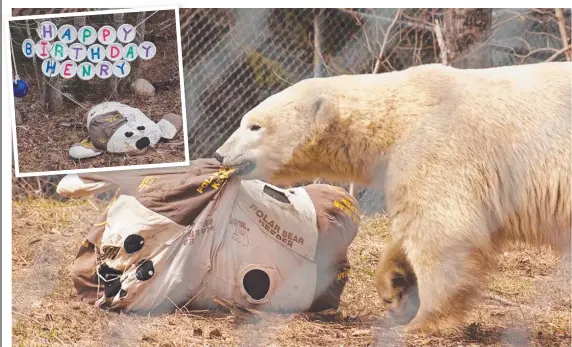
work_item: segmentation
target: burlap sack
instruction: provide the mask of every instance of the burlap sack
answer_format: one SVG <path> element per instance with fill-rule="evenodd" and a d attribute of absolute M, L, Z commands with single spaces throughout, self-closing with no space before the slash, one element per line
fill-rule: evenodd
<path fill-rule="evenodd" d="M 79 297 L 91 304 L 98 302 L 100 306 L 131 311 L 168 311 L 188 301 L 191 295 L 195 298 L 188 306 L 201 308 L 208 307 L 214 295 L 257 309 L 279 311 L 315 311 L 338 307 L 350 266 L 346 256 L 347 248 L 356 236 L 359 219 L 359 204 L 343 189 L 323 184 L 315 184 L 288 190 L 283 190 L 259 181 L 242 181 L 233 175 L 234 170 L 222 168 L 216 159 L 200 159 L 192 162 L 190 167 L 74 175 L 67 175 L 58 186 L 58 193 L 68 196 L 84 196 L 112 188 L 118 188 L 115 197 L 91 229 L 80 247 L 73 265 L 72 278 Z M 238 267 L 258 262 L 269 269 L 273 290 L 265 299 L 253 299 L 245 277 L 232 283 Z M 142 259 L 131 255 L 140 253 L 154 262 L 151 272 L 155 282 L 153 289 L 140 280 Z M 191 267 L 169 258 L 168 253 L 186 254 L 181 249 L 189 246 L 195 256 L 190 262 Z M 149 300 L 168 287 L 168 300 Z M 259 244 L 254 253 L 236 249 L 247 245 Z M 184 271 L 174 280 L 162 272 Z M 254 217 L 265 215 L 257 221 L 248 218 L 250 211 Z M 136 292 L 138 302 L 131 301 Z M 207 267 L 200 265 L 206 262 L 212 264 Z M 172 290 L 176 285 L 184 289 Z"/>

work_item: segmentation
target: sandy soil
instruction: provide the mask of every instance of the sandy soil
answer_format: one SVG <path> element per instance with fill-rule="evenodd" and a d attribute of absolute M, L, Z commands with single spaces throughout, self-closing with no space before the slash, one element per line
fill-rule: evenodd
<path fill-rule="evenodd" d="M 32 199 L 13 203 L 13 344 L 20 346 L 301 346 L 493 346 L 520 345 L 545 346 L 569 346 L 571 342 L 570 315 L 571 308 L 570 277 L 559 270 L 560 260 L 549 249 L 538 250 L 516 245 L 499 257 L 500 270 L 489 278 L 488 292 L 514 303 L 510 305 L 493 300 L 485 300 L 468 315 L 462 332 L 449 338 L 419 335 L 402 335 L 398 330 L 385 328 L 384 311 L 373 287 L 374 269 L 378 255 L 388 240 L 388 219 L 382 215 L 366 218 L 362 221 L 359 234 L 350 248 L 351 274 L 338 311 L 320 315 L 284 315 L 268 314 L 245 316 L 222 307 L 218 312 L 195 312 L 183 310 L 159 317 L 140 317 L 101 311 L 77 300 L 70 278 L 70 266 L 84 234 L 105 206 L 96 200 L 58 202 L 42 199 Z"/>

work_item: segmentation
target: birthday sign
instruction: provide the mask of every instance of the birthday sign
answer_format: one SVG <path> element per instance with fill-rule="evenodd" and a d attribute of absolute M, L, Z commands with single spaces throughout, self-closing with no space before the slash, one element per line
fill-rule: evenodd
<path fill-rule="evenodd" d="M 28 58 L 36 56 L 43 60 L 41 67 L 42 73 L 49 77 L 61 76 L 62 78 L 69 79 L 75 76 L 83 80 L 89 80 L 96 76 L 102 79 L 106 79 L 112 76 L 122 78 L 127 76 L 131 71 L 130 63 L 139 58 L 145 60 L 153 59 L 157 52 L 156 46 L 152 42 L 146 41 L 138 45 L 132 42 L 135 38 L 137 33 L 135 27 L 129 24 L 123 24 L 117 30 L 110 25 L 103 26 L 98 30 L 90 26 L 84 26 L 78 29 L 68 23 L 58 28 L 52 21 L 43 21 L 37 29 L 40 39 L 37 43 L 30 39 L 25 39 L 22 44 L 23 55 Z"/>

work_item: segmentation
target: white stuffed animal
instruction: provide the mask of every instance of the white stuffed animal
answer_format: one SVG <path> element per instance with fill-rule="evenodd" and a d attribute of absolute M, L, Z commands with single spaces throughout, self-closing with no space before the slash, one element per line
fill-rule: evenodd
<path fill-rule="evenodd" d="M 181 116 L 170 113 L 166 115 L 157 123 L 148 118 L 141 110 L 116 102 L 105 102 L 94 106 L 89 110 L 85 118 L 88 130 L 88 137 L 72 146 L 69 150 L 69 154 L 72 158 L 79 159 L 94 157 L 104 152 L 119 153 L 142 154 L 150 147 L 155 147 L 161 138 L 172 139 L 182 128 L 183 124 Z"/>

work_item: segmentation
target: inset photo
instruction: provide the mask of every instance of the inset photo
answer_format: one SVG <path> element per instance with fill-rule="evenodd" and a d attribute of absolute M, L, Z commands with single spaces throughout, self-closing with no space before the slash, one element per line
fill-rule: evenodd
<path fill-rule="evenodd" d="M 115 10 L 19 16 L 8 19 L 9 31 L 7 39 L 11 57 L 11 78 L 13 82 L 12 125 L 15 168 L 17 177 L 67 173 L 73 173 L 188 165 L 189 160 L 182 66 L 178 7 L 170 8 Z"/>

